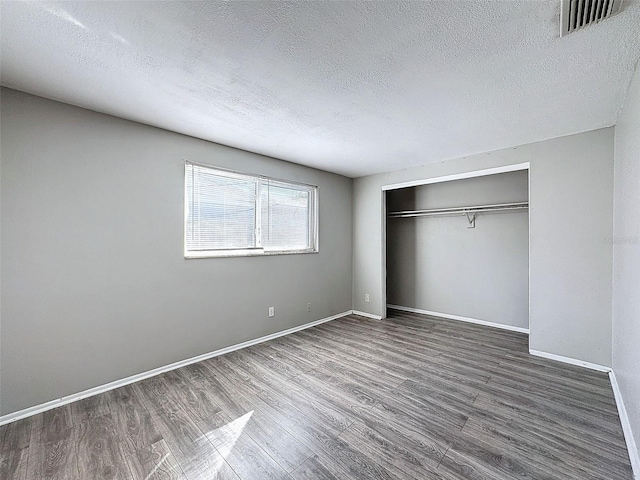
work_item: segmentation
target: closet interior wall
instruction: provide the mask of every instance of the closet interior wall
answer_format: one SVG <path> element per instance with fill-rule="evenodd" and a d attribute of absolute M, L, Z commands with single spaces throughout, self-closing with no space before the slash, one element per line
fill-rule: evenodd
<path fill-rule="evenodd" d="M 428 217 L 387 218 L 387 304 L 449 315 L 464 317 L 520 328 L 529 328 L 528 256 L 529 240 L 528 210 L 527 209 L 497 213 L 477 214 L 474 228 L 467 228 L 469 222 L 464 215 Z M 528 201 L 528 170 L 511 172 L 387 191 L 387 213 L 401 211 L 511 203 Z"/>

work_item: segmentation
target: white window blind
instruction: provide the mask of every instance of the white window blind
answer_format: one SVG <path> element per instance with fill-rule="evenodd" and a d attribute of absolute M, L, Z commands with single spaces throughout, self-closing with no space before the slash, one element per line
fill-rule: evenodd
<path fill-rule="evenodd" d="M 261 183 L 260 193 L 261 197 L 262 245 L 265 249 L 283 250 L 287 249 L 302 250 L 309 247 L 311 200 L 311 192 L 308 188 L 294 186 L 268 180 Z"/>
<path fill-rule="evenodd" d="M 312 252 L 317 251 L 316 232 L 317 219 L 316 210 L 316 187 L 273 179 L 230 172 L 186 162 L 185 167 L 185 257 L 198 257 Z"/>

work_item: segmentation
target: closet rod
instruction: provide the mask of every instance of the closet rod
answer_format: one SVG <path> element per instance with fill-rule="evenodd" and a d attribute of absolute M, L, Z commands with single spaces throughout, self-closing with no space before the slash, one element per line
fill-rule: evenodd
<path fill-rule="evenodd" d="M 528 208 L 528 202 L 520 202 L 516 203 L 485 205 L 432 209 L 389 212 L 387 217 L 394 218 L 418 217 L 427 216 L 461 215 L 469 214 L 495 212 L 503 211 L 522 210 Z"/>

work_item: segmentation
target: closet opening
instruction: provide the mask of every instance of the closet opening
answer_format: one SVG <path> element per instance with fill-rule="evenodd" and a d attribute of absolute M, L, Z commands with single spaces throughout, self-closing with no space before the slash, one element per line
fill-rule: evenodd
<path fill-rule="evenodd" d="M 383 247 L 384 267 L 386 271 L 383 296 L 387 308 L 459 320 L 527 333 L 529 329 L 529 178 L 528 163 L 506 167 L 383 187 L 384 217 Z"/>

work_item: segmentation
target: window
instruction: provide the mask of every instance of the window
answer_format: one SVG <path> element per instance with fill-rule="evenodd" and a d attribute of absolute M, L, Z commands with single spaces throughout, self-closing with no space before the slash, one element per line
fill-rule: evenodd
<path fill-rule="evenodd" d="M 287 182 L 266 177 L 241 174 L 185 162 L 185 258 L 317 252 L 317 212 L 316 205 L 317 187 L 309 185 Z"/>

